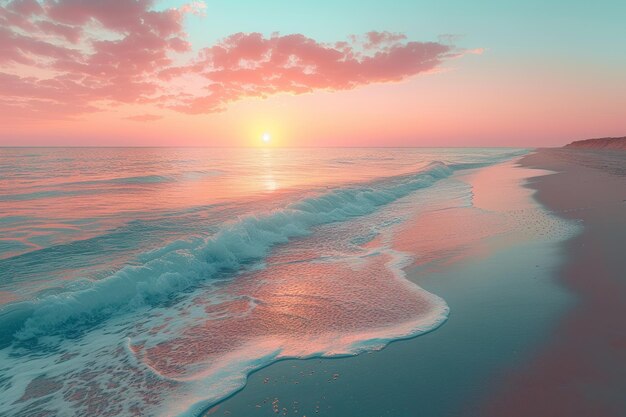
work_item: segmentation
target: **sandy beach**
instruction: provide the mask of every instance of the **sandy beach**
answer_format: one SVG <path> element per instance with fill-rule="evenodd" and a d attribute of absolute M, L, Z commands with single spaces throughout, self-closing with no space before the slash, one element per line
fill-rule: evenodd
<path fill-rule="evenodd" d="M 561 320 L 542 348 L 530 361 L 501 379 L 501 388 L 495 391 L 480 415 L 497 416 L 531 416 L 578 417 L 589 416 L 618 417 L 626 415 L 626 275 L 626 260 L 624 249 L 626 245 L 626 152 L 550 149 L 544 149 L 522 159 L 523 166 L 554 170 L 556 174 L 537 178 L 529 186 L 536 191 L 536 199 L 560 217 L 583 222 L 583 232 L 565 243 L 567 261 L 558 272 L 557 283 L 567 289 L 575 296 L 575 302 Z"/>
<path fill-rule="evenodd" d="M 623 393 L 626 383 L 626 313 L 623 248 L 626 235 L 626 207 L 625 154 L 556 149 L 541 149 L 517 161 L 474 171 L 460 178 L 474 186 L 473 208 L 455 208 L 456 223 L 447 228 L 462 230 L 457 235 L 426 243 L 413 237 L 427 225 L 436 225 L 437 212 L 423 214 L 427 221 L 420 222 L 420 217 L 406 224 L 398 244 L 403 250 L 435 248 L 439 254 L 448 253 L 448 262 L 433 264 L 418 258 L 406 274 L 413 282 L 445 299 L 451 310 L 448 322 L 431 333 L 408 340 L 394 342 L 382 350 L 347 358 L 282 361 L 250 375 L 246 388 L 209 410 L 209 414 L 240 416 L 282 414 L 286 415 L 359 416 L 554 416 L 624 416 L 626 409 Z M 554 217 L 577 230 L 562 240 Z M 496 237 L 483 238 L 483 227 L 507 229 Z M 514 231 L 502 226 L 513 223 Z"/>

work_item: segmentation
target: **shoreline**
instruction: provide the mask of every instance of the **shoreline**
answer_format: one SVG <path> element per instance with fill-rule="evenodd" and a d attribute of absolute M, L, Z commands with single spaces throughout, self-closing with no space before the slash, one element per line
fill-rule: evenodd
<path fill-rule="evenodd" d="M 552 170 L 555 174 L 534 179 L 527 186 L 536 191 L 535 198 L 544 206 L 562 218 L 582 222 L 583 232 L 563 243 L 567 259 L 558 272 L 555 280 L 574 295 L 575 301 L 544 346 L 529 362 L 499 378 L 499 388 L 483 406 L 481 415 L 492 417 L 525 417 L 531 415 L 540 415 L 554 417 L 585 417 L 589 416 L 618 417 L 626 415 L 626 280 L 626 257 L 623 252 L 626 245 L 626 152 L 595 151 L 568 149 L 542 149 L 521 159 L 522 166 Z"/>
<path fill-rule="evenodd" d="M 450 319 L 434 331 L 409 339 L 392 341 L 383 349 L 349 357 L 331 358 L 285 359 L 249 374 L 245 387 L 205 411 L 203 415 L 228 415 L 232 416 L 275 415 L 276 407 L 282 415 L 300 415 L 340 416 L 351 415 L 376 416 L 380 415 L 411 416 L 418 412 L 428 417 L 467 414 L 480 409 L 481 401 L 493 388 L 492 383 L 499 374 L 531 359 L 571 301 L 567 293 L 549 278 L 560 265 L 562 244 L 553 239 L 502 244 L 493 238 L 486 255 L 461 257 L 451 264 L 425 272 L 422 264 L 407 268 L 407 277 L 425 290 L 443 298 L 451 309 Z M 515 174 L 510 181 L 529 203 L 536 212 L 542 211 L 520 179 L 514 177 L 522 171 L 511 162 L 468 172 L 494 169 Z M 527 272 L 530 261 L 534 263 L 531 277 Z M 541 308 L 530 308 L 529 299 Z M 527 172 L 523 178 L 529 178 L 535 175 Z M 452 253 L 457 252 L 457 248 L 449 247 Z M 514 217 L 520 213 L 506 214 Z"/>

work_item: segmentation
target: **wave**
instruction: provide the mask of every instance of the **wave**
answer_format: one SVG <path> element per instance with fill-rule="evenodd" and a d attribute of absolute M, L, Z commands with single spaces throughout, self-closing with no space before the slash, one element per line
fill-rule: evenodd
<path fill-rule="evenodd" d="M 144 176 L 139 176 L 119 178 L 112 179 L 107 181 L 102 181 L 105 182 L 125 184 L 133 184 L 140 183 L 138 184 L 147 183 L 160 183 L 173 181 L 173 179 L 169 177 L 160 175 L 148 175 Z"/>
<path fill-rule="evenodd" d="M 189 171 L 176 176 L 156 175 L 133 176 L 125 177 L 59 183 L 54 185 L 57 189 L 30 192 L 26 193 L 0 195 L 0 201 L 27 201 L 47 198 L 68 197 L 80 195 L 95 194 L 102 193 L 103 189 L 82 188 L 72 189 L 72 187 L 108 186 L 117 187 L 125 185 L 131 186 L 152 185 L 171 183 L 179 181 L 195 181 L 200 180 L 206 177 L 213 177 L 221 174 L 220 170 L 209 170 L 207 171 Z M 64 189 L 64 187 L 70 187 L 70 189 Z"/>
<path fill-rule="evenodd" d="M 223 172 L 219 170 L 204 170 L 200 171 L 188 171 L 175 175 L 152 175 L 134 176 L 97 180 L 84 181 L 67 183 L 62 185 L 89 185 L 112 184 L 156 184 L 174 182 L 181 180 L 198 180 L 206 177 L 210 177 L 219 175 Z"/>
<path fill-rule="evenodd" d="M 394 201 L 450 175 L 454 170 L 440 162 L 433 162 L 424 169 L 417 173 L 384 179 L 362 186 L 335 189 L 329 192 L 300 200 L 280 209 L 261 216 L 247 216 L 227 225 L 207 240 L 177 241 L 158 250 L 143 255 L 143 265 L 125 267 L 109 277 L 92 283 L 91 287 L 78 291 L 46 296 L 38 300 L 12 304 L 0 311 L 1 345 L 5 346 L 15 340 L 26 341 L 46 335 L 57 335 L 72 333 L 91 326 L 111 316 L 164 302 L 193 288 L 210 279 L 229 276 L 265 258 L 273 246 L 285 243 L 294 238 L 308 235 L 314 227 L 372 213 L 379 207 Z"/>
<path fill-rule="evenodd" d="M 161 183 L 174 182 L 175 178 L 163 175 L 144 175 L 142 176 L 134 176 L 114 178 L 82 181 L 70 182 L 58 184 L 60 186 L 86 186 L 91 185 L 114 184 L 157 184 Z"/>
<path fill-rule="evenodd" d="M 41 199 L 46 198 L 51 198 L 72 196 L 81 194 L 84 192 L 76 191 L 49 190 L 36 192 L 7 195 L 0 195 L 0 201 L 25 201 Z"/>
<path fill-rule="evenodd" d="M 109 179 L 72 182 L 57 184 L 57 187 L 89 186 L 104 185 L 128 185 L 157 184 L 171 182 L 176 180 L 167 176 L 155 175 L 148 175 L 146 176 L 125 177 Z M 54 189 L 52 190 L 47 190 L 16 194 L 0 195 L 0 201 L 26 201 L 49 198 L 66 197 L 81 195 L 101 193 L 103 189 Z"/>

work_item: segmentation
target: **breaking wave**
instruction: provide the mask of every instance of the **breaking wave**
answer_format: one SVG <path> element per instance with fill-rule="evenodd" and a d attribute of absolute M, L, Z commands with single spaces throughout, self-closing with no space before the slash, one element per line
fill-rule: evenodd
<path fill-rule="evenodd" d="M 12 304 L 0 311 L 0 326 L 3 330 L 0 346 L 5 346 L 15 340 L 24 341 L 42 336 L 81 330 L 111 316 L 164 302 L 210 279 L 229 276 L 265 258 L 273 246 L 287 242 L 291 239 L 309 234 L 315 226 L 341 221 L 371 213 L 381 206 L 392 202 L 422 188 L 428 187 L 440 179 L 449 176 L 453 171 L 450 167 L 440 162 L 433 162 L 417 173 L 376 181 L 369 184 L 338 189 L 294 202 L 284 208 L 263 215 L 243 217 L 227 225 L 207 240 L 177 241 L 165 247 L 142 256 L 143 265 L 127 266 L 107 278 L 91 283 L 89 288 L 78 291 L 46 296 L 38 300 Z"/>

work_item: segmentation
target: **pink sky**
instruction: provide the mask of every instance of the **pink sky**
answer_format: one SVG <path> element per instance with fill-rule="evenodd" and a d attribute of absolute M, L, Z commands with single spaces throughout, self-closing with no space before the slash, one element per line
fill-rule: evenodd
<path fill-rule="evenodd" d="M 469 49 L 453 45 L 450 37 L 435 41 L 410 39 L 402 33 L 374 30 L 328 42 L 319 41 L 303 34 L 266 34 L 236 31 L 207 47 L 195 48 L 184 23 L 191 14 L 204 15 L 203 2 L 157 10 L 149 0 L 117 2 L 59 0 L 40 3 L 35 0 L 14 0 L 0 4 L 0 145 L 173 146 L 256 146 L 263 132 L 270 132 L 273 146 L 552 146 L 587 137 L 626 134 L 626 120 L 621 113 L 626 103 L 626 87 L 597 82 L 589 70 L 589 85 L 550 66 L 498 68 L 497 54 L 484 45 Z"/>

